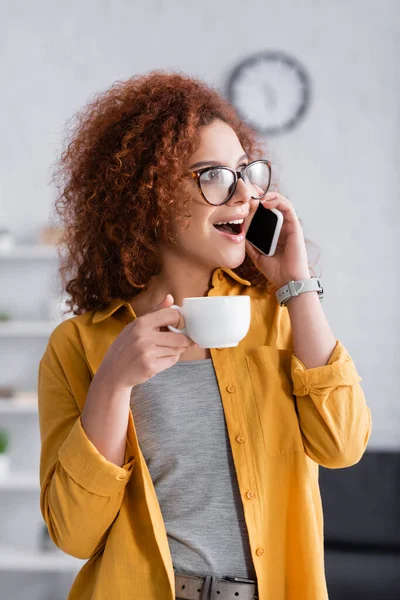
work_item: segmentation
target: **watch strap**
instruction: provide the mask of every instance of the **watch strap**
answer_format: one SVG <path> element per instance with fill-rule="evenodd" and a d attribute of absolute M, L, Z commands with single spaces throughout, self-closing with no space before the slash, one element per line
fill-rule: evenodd
<path fill-rule="evenodd" d="M 297 296 L 302 293 L 312 291 L 317 291 L 321 302 L 323 298 L 323 289 L 321 281 L 318 277 L 312 277 L 310 278 L 301 280 L 291 281 L 286 284 L 277 290 L 275 294 L 277 299 L 280 306 L 285 306 L 288 300 L 292 297 Z"/>

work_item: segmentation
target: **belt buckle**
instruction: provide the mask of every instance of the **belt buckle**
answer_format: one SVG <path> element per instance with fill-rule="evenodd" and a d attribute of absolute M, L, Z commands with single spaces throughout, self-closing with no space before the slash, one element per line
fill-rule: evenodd
<path fill-rule="evenodd" d="M 257 581 L 241 577 L 238 577 L 226 576 L 224 579 L 235 582 L 240 583 L 245 583 L 256 584 L 257 582 Z"/>

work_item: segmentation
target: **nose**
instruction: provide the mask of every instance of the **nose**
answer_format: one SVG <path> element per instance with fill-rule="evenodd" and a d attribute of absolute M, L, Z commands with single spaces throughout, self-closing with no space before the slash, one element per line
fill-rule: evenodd
<path fill-rule="evenodd" d="M 242 204 L 246 202 L 250 202 L 251 198 L 251 192 L 249 188 L 243 180 L 242 178 L 238 178 L 237 185 L 235 191 L 232 197 L 228 202 L 229 205 L 238 203 Z"/>

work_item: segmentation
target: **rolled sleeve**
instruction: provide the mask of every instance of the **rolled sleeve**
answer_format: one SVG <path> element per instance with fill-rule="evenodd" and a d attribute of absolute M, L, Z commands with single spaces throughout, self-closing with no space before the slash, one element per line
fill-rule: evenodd
<path fill-rule="evenodd" d="M 70 477 L 77 483 L 89 492 L 102 496 L 109 496 L 122 492 L 128 481 L 131 475 L 135 461 L 133 456 L 127 463 L 120 467 L 109 461 L 101 454 L 88 438 L 82 426 L 81 417 L 79 417 L 73 426 L 68 436 L 60 448 L 58 455 L 61 464 Z"/>
<path fill-rule="evenodd" d="M 342 468 L 354 465 L 360 460 L 366 448 L 372 429 L 371 411 L 367 405 L 363 391 L 360 385 L 361 378 L 357 371 L 353 361 L 343 344 L 338 339 L 336 345 L 326 365 L 307 369 L 303 363 L 292 353 L 291 369 L 293 393 L 296 397 L 297 413 L 305 451 L 312 460 L 327 468 Z"/>
<path fill-rule="evenodd" d="M 328 388 L 335 388 L 339 386 L 345 386 L 352 385 L 362 380 L 356 369 L 354 362 L 341 342 L 337 340 L 336 345 L 326 365 L 307 369 L 299 358 L 292 354 L 292 363 L 291 367 L 294 393 L 297 396 L 306 396 L 311 390 L 316 393 L 325 393 Z"/>

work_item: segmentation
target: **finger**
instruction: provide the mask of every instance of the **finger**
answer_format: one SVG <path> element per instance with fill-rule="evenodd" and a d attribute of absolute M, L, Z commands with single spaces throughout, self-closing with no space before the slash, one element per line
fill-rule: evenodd
<path fill-rule="evenodd" d="M 264 193 L 264 191 L 259 186 L 254 183 L 252 183 L 253 188 L 255 188 L 256 192 L 257 192 L 259 197 L 261 197 Z"/>
<path fill-rule="evenodd" d="M 194 342 L 187 336 L 183 334 L 178 334 L 174 332 L 168 332 L 163 332 L 157 333 L 152 336 L 152 339 L 157 346 L 177 349 L 182 348 L 187 348 L 194 345 Z"/>
<path fill-rule="evenodd" d="M 164 298 L 159 304 L 155 305 L 153 309 L 148 312 L 154 312 L 161 309 L 162 308 L 166 308 L 174 304 L 174 299 L 172 295 L 171 294 L 167 294 Z"/>
<path fill-rule="evenodd" d="M 176 350 L 172 350 L 172 348 L 159 348 L 160 354 L 156 356 L 157 364 L 161 367 L 161 371 L 170 367 L 176 363 L 179 359 L 181 353 Z"/>
<path fill-rule="evenodd" d="M 292 203 L 285 198 L 279 194 L 275 193 L 271 193 L 270 197 L 268 193 L 265 198 L 260 201 L 265 209 L 275 208 L 279 210 L 283 215 L 286 221 L 294 223 L 298 222 L 298 218 Z"/>
<path fill-rule="evenodd" d="M 265 197 L 260 200 L 261 203 L 269 207 L 272 204 L 278 204 L 286 208 L 291 208 L 294 210 L 292 203 L 284 197 L 274 192 L 273 191 L 270 195 L 269 192 Z"/>
<path fill-rule="evenodd" d="M 148 311 L 148 313 L 147 314 L 156 312 L 157 311 L 163 308 L 167 308 L 174 304 L 174 299 L 172 295 L 167 293 L 163 300 L 159 303 L 154 305 L 152 309 Z M 166 327 L 162 327 L 160 331 L 169 331 Z"/>
<path fill-rule="evenodd" d="M 169 325 L 176 327 L 180 326 L 179 325 L 181 314 L 177 309 L 173 308 L 162 308 L 142 316 L 142 319 L 147 325 L 153 329 Z"/>

